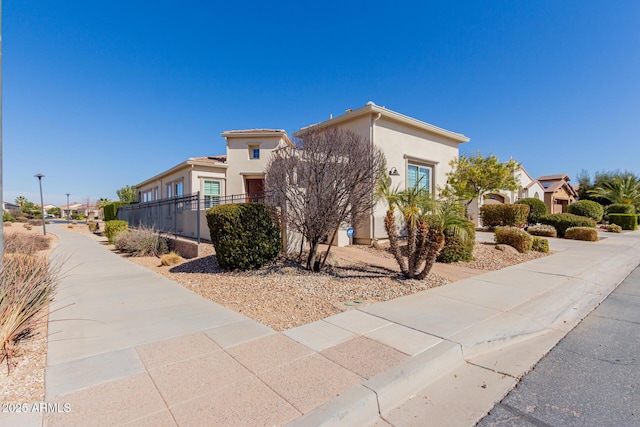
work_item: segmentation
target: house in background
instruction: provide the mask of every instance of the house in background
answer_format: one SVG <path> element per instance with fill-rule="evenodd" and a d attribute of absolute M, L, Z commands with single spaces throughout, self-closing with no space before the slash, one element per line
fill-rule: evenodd
<path fill-rule="evenodd" d="M 484 195 L 482 200 L 472 202 L 468 209 L 469 216 L 476 225 L 482 225 L 479 216 L 480 207 L 485 204 L 489 204 L 514 203 L 523 198 L 533 198 L 544 201 L 544 186 L 537 180 L 532 178 L 525 168 L 521 165 L 516 173 L 516 177 L 518 182 L 518 190 L 512 191 L 502 190 Z"/>
<path fill-rule="evenodd" d="M 270 129 L 228 130 L 221 134 L 226 143 L 226 156 L 192 158 L 135 186 L 139 202 L 151 204 L 160 200 L 200 192 L 201 198 L 200 206 L 204 209 L 216 204 L 224 197 L 239 195 L 242 200 L 253 201 L 262 198 L 265 173 L 271 154 L 275 149 L 294 144 L 284 130 Z M 459 144 L 469 141 L 468 137 L 401 114 L 370 102 L 358 109 L 346 111 L 343 115 L 303 128 L 301 132 L 317 127 L 343 129 L 352 131 L 379 147 L 385 155 L 393 187 L 403 189 L 418 185 L 435 194 L 439 185 L 444 187 L 450 167 L 449 162 L 459 156 Z M 354 243 L 367 243 L 387 238 L 384 228 L 384 218 L 387 208 L 384 202 L 379 202 L 368 217 L 355 227 Z M 160 213 L 164 217 L 170 218 L 179 234 L 195 237 L 197 226 L 195 218 L 186 210 Z M 340 246 L 350 243 L 345 230 L 340 230 L 336 242 Z M 200 214 L 200 230 L 207 230 L 206 218 Z"/>
<path fill-rule="evenodd" d="M 544 201 L 550 213 L 562 213 L 567 211 L 567 206 L 577 200 L 578 195 L 574 187 L 569 184 L 570 179 L 567 174 L 558 174 L 538 177 L 538 180 L 544 188 Z"/>
<path fill-rule="evenodd" d="M 14 203 L 9 202 L 5 202 L 3 201 L 2 203 L 3 211 L 20 210 L 20 206 Z"/>

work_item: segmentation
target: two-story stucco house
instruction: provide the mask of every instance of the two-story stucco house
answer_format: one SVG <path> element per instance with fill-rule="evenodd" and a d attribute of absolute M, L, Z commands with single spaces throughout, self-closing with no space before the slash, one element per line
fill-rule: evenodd
<path fill-rule="evenodd" d="M 449 131 L 369 102 L 364 106 L 329 120 L 303 128 L 301 132 L 314 127 L 334 127 L 351 130 L 379 147 L 385 155 L 393 187 L 404 189 L 417 184 L 435 194 L 438 187 L 444 186 L 450 169 L 449 162 L 458 157 L 460 144 L 470 140 L 464 135 Z M 241 195 L 248 200 L 252 200 L 263 191 L 265 171 L 271 154 L 274 150 L 293 143 L 284 130 L 268 129 L 227 130 L 220 135 L 226 140 L 226 156 L 192 158 L 135 186 L 138 192 L 138 200 L 142 203 L 199 192 L 202 200 L 201 208 L 208 208 L 226 196 Z M 385 203 L 379 202 L 369 217 L 355 226 L 354 243 L 367 243 L 387 237 L 384 228 Z M 193 236 L 196 228 L 184 222 L 180 227 L 183 234 Z M 341 230 L 337 240 L 339 246 L 350 243 L 345 230 Z M 201 214 L 200 229 L 206 231 L 206 223 Z"/>

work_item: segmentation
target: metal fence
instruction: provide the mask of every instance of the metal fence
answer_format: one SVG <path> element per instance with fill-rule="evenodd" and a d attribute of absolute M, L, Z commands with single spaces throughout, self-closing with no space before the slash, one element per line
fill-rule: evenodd
<path fill-rule="evenodd" d="M 224 196 L 212 196 L 206 195 L 202 197 L 199 192 L 188 195 L 162 199 L 153 201 L 136 203 L 119 207 L 117 215 L 118 219 L 127 221 L 133 227 L 147 227 L 178 236 L 194 238 L 200 243 L 202 231 L 208 236 L 208 230 L 205 211 L 211 207 L 223 204 L 240 203 L 264 203 L 268 195 L 264 193 L 252 193 Z"/>

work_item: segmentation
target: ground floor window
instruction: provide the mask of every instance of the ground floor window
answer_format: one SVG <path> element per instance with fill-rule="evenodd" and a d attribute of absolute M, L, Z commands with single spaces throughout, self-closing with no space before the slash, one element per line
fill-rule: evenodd
<path fill-rule="evenodd" d="M 218 205 L 220 202 L 220 194 L 221 186 L 219 181 L 215 181 L 205 180 L 204 183 L 204 200 L 205 208 L 209 208 Z"/>
<path fill-rule="evenodd" d="M 428 166 L 424 166 L 408 164 L 408 187 L 413 188 L 417 187 L 418 188 L 423 189 L 431 193 L 431 184 L 432 168 Z"/>

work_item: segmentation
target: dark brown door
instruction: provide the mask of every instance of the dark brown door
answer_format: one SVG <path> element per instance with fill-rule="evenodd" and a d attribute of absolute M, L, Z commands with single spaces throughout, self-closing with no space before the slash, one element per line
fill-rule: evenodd
<path fill-rule="evenodd" d="M 247 193 L 247 202 L 252 202 L 254 203 L 263 201 L 264 191 L 264 179 L 246 179 Z"/>

